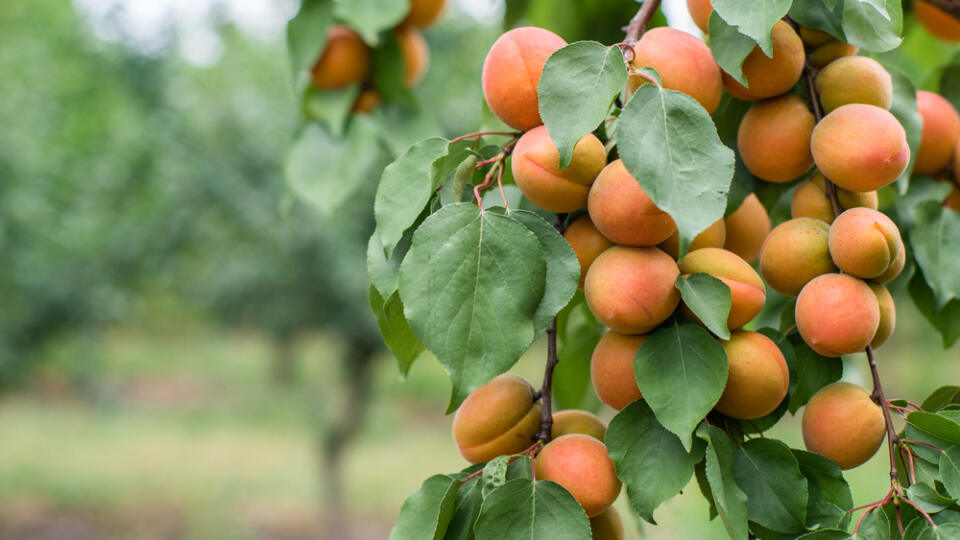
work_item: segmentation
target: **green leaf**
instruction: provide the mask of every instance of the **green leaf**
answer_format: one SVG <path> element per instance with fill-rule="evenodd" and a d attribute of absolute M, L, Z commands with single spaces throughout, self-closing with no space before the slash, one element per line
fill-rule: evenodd
<path fill-rule="evenodd" d="M 754 49 L 757 45 L 756 40 L 739 32 L 737 28 L 727 23 L 715 10 L 709 17 L 709 46 L 717 63 L 721 69 L 741 84 L 747 85 L 746 79 L 742 72 L 742 65 L 745 59 Z"/>
<path fill-rule="evenodd" d="M 730 336 L 730 332 L 727 326 L 727 319 L 730 311 L 732 295 L 729 287 L 720 280 L 706 273 L 696 273 L 686 277 L 678 276 L 675 287 L 680 291 L 683 302 L 704 325 L 714 334 L 722 339 L 727 340 Z"/>
<path fill-rule="evenodd" d="M 396 291 L 398 286 L 400 265 L 409 248 L 412 237 L 412 231 L 408 231 L 403 237 L 394 250 L 393 256 L 389 258 L 386 257 L 379 235 L 374 232 L 368 241 L 367 254 L 367 271 L 371 282 L 377 289 L 381 296 L 390 296 Z"/>
<path fill-rule="evenodd" d="M 371 46 L 376 46 L 379 42 L 379 33 L 384 30 L 395 27 L 406 15 L 410 9 L 409 0 L 352 0 L 335 2 L 335 15 L 359 33 L 364 40 Z"/>
<path fill-rule="evenodd" d="M 842 470 L 830 459 L 814 453 L 796 449 L 790 449 L 797 460 L 801 474 L 807 479 L 810 502 L 823 501 L 830 503 L 844 510 L 850 510 L 853 506 L 853 498 L 848 484 L 843 476 Z"/>
<path fill-rule="evenodd" d="M 842 3 L 835 0 L 799 0 L 794 2 L 790 10 L 789 15 L 793 20 L 805 27 L 823 31 L 840 40 L 845 41 L 842 25 Z"/>
<path fill-rule="evenodd" d="M 574 147 L 581 138 L 595 130 L 607 116 L 613 100 L 624 88 L 627 82 L 627 72 L 622 52 L 618 46 L 607 47 L 595 41 L 578 41 L 555 51 L 547 60 L 538 84 L 538 99 L 540 114 L 551 138 L 559 152 L 560 167 L 567 167 L 571 160 Z"/>
<path fill-rule="evenodd" d="M 949 405 L 960 403 L 960 386 L 947 385 L 949 386 L 943 386 L 937 389 L 929 396 L 924 400 L 921 406 L 925 411 L 932 412 L 942 409 Z"/>
<path fill-rule="evenodd" d="M 960 58 L 955 56 L 951 59 L 950 63 L 943 67 L 939 81 L 939 89 L 938 93 L 949 101 L 956 109 L 960 109 Z"/>
<path fill-rule="evenodd" d="M 960 299 L 960 272 L 955 271 L 960 267 L 960 213 L 944 208 L 938 201 L 928 201 L 918 205 L 914 211 L 914 221 L 910 228 L 910 241 L 913 248 L 914 256 L 936 298 L 936 310 L 942 309 L 951 299 Z"/>
<path fill-rule="evenodd" d="M 505 484 L 510 456 L 504 455 L 490 460 L 484 467 L 481 475 L 483 487 L 481 492 L 484 499 L 490 494 L 489 493 Z"/>
<path fill-rule="evenodd" d="M 947 497 L 938 493 L 935 489 L 924 483 L 916 483 L 907 488 L 907 494 L 908 498 L 916 503 L 928 513 L 936 513 L 952 505 L 956 502 L 956 498 Z"/>
<path fill-rule="evenodd" d="M 941 455 L 939 462 L 939 470 L 942 482 L 944 487 L 948 493 L 956 498 L 960 497 L 960 446 L 955 446 L 945 450 Z"/>
<path fill-rule="evenodd" d="M 798 461 L 788 447 L 780 441 L 764 438 L 749 440 L 743 444 L 735 456 L 734 469 L 737 483 L 748 496 L 748 518 L 764 527 L 780 532 L 795 533 L 805 530 L 806 509 L 808 498 L 808 482 L 800 471 Z"/>
<path fill-rule="evenodd" d="M 790 340 L 793 346 L 795 361 L 795 376 L 796 386 L 790 395 L 788 409 L 792 415 L 801 407 L 818 391 L 825 386 L 840 379 L 843 371 L 843 363 L 841 359 L 825 357 L 812 350 L 802 339 L 799 335 L 795 333 Z"/>
<path fill-rule="evenodd" d="M 852 537 L 856 540 L 889 540 L 890 536 L 890 524 L 888 518 L 881 508 L 868 510 L 860 525 L 857 534 Z"/>
<path fill-rule="evenodd" d="M 916 90 L 913 84 L 905 74 L 890 67 L 886 67 L 892 78 L 893 97 L 890 111 L 904 128 L 910 153 L 910 164 L 897 180 L 898 191 L 901 195 L 905 194 L 908 188 L 913 165 L 919 152 L 922 133 L 922 119 L 919 114 L 916 102 Z"/>
<path fill-rule="evenodd" d="M 449 145 L 447 140 L 439 137 L 432 137 L 416 143 L 384 169 L 377 191 L 374 206 L 374 213 L 377 225 L 377 231 L 386 254 L 389 257 L 407 229 L 414 223 L 429 201 L 439 183 L 431 173 L 434 162 L 447 155 Z"/>
<path fill-rule="evenodd" d="M 294 194 L 324 214 L 332 213 L 362 186 L 380 166 L 381 158 L 376 127 L 368 118 L 361 116 L 353 118 L 342 138 L 333 136 L 331 132 L 317 124 L 308 124 L 302 131 L 288 153 L 284 169 L 287 182 Z"/>
<path fill-rule="evenodd" d="M 408 497 L 402 506 L 398 520 L 390 535 L 390 540 L 423 540 L 429 538 L 439 540 L 443 537 L 454 511 L 454 506 L 457 492 L 461 484 L 460 480 L 447 475 L 434 475 L 426 480 L 419 491 Z"/>
<path fill-rule="evenodd" d="M 679 253 L 683 255 L 694 237 L 724 215 L 726 200 L 734 170 L 734 153 L 721 143 L 711 118 L 696 100 L 681 92 L 660 88 L 650 83 L 639 87 L 627 104 L 620 117 L 618 132 L 618 151 L 626 168 L 660 209 L 670 214 L 676 223 L 679 231 Z"/>
<path fill-rule="evenodd" d="M 484 500 L 475 529 L 477 540 L 535 540 L 549 538 L 580 540 L 589 540 L 591 536 L 589 521 L 581 506 L 571 494 L 558 484 L 548 481 L 533 481 L 526 479 L 514 479 L 495 490 Z"/>
<path fill-rule="evenodd" d="M 300 91 L 308 84 L 310 71 L 319 58 L 325 46 L 327 30 L 332 22 L 333 5 L 329 0 L 305 0 L 301 5 L 299 12 L 288 22 L 286 32 L 289 55 L 296 88 Z"/>
<path fill-rule="evenodd" d="M 659 328 L 639 348 L 634 361 L 635 376 L 646 403 L 654 412 L 660 424 L 679 437 L 685 449 L 689 450 L 692 445 L 692 433 L 696 426 L 710 411 L 718 401 L 724 389 L 728 373 L 727 359 L 722 346 L 702 327 L 692 324 L 676 324 Z"/>
<path fill-rule="evenodd" d="M 480 511 L 483 500 L 482 493 L 482 483 L 479 477 L 475 477 L 462 484 L 456 495 L 453 512 L 443 540 L 470 540 L 474 538 L 473 529 Z"/>
<path fill-rule="evenodd" d="M 820 501 L 816 502 L 811 499 L 808 503 L 806 521 L 808 529 L 841 529 L 846 528 L 850 518 L 850 514 L 845 510 L 832 503 Z"/>
<path fill-rule="evenodd" d="M 405 62 L 402 50 L 396 35 L 392 32 L 384 34 L 384 41 L 373 52 L 373 80 L 376 88 L 386 103 L 396 103 L 414 111 L 418 108 L 416 100 L 404 81 L 405 73 Z"/>
<path fill-rule="evenodd" d="M 438 358 L 450 375 L 452 383 L 452 393 L 448 412 L 452 412 L 472 390 L 511 367 L 534 340 L 534 317 L 543 296 L 547 265 L 539 241 L 524 225 L 509 217 L 492 212 L 482 212 L 470 203 L 458 203 L 446 206 L 425 220 L 414 234 L 411 247 L 401 266 L 399 291 L 411 329 Z"/>
<path fill-rule="evenodd" d="M 707 442 L 705 463 L 706 467 L 705 471 L 714 503 L 727 531 L 731 538 L 740 539 L 747 537 L 748 532 L 747 511 L 747 496 L 736 483 L 734 474 L 734 456 L 737 449 L 730 437 L 720 428 L 704 423 L 697 428 L 697 436 Z"/>
<path fill-rule="evenodd" d="M 397 292 L 393 293 L 385 302 L 377 289 L 372 284 L 368 291 L 370 305 L 377 319 L 379 328 L 385 343 L 396 359 L 401 376 L 406 377 L 412 364 L 425 348 L 423 344 L 413 333 L 404 315 L 402 303 Z"/>
<path fill-rule="evenodd" d="M 764 53 L 769 57 L 773 57 L 773 44 L 771 34 L 772 26 L 787 14 L 792 4 L 792 0 L 759 0 L 751 2 L 744 2 L 740 0 L 713 0 L 712 5 L 715 11 L 729 24 L 738 28 L 740 33 L 750 37 L 759 45 Z"/>
<path fill-rule="evenodd" d="M 305 90 L 303 96 L 304 114 L 308 120 L 320 122 L 328 127 L 336 138 L 342 136 L 346 121 L 350 115 L 353 106 L 360 91 L 360 84 L 355 84 L 339 90 L 321 90 L 309 85 Z"/>
<path fill-rule="evenodd" d="M 902 41 L 901 37 L 903 17 L 901 0 L 867 0 L 843 0 L 842 28 L 847 42 L 869 52 L 883 52 L 896 48 Z M 881 3 L 885 9 L 877 9 Z"/>
<path fill-rule="evenodd" d="M 797 537 L 797 540 L 848 540 L 852 538 L 851 535 L 844 530 L 830 528 L 832 529 L 824 529 L 808 533 Z"/>
<path fill-rule="evenodd" d="M 954 523 L 947 523 L 931 527 L 924 517 L 918 517 L 909 523 L 902 538 L 910 540 L 955 540 L 960 537 L 960 524 Z"/>
<path fill-rule="evenodd" d="M 936 306 L 936 300 L 921 271 L 917 270 L 911 278 L 908 287 L 910 295 L 919 311 L 941 334 L 943 338 L 943 346 L 949 349 L 960 337 L 960 300 L 954 299 L 938 310 Z"/>
<path fill-rule="evenodd" d="M 711 115 L 716 127 L 719 136 L 722 142 L 734 149 L 736 147 L 739 125 L 746 113 L 752 106 L 754 102 L 739 100 L 728 93 L 724 93 L 720 103 L 717 108 Z M 733 211 L 740 205 L 738 204 L 730 210 Z"/>
<path fill-rule="evenodd" d="M 558 363 L 555 368 L 552 388 L 557 405 L 559 409 L 578 408 L 594 410 L 600 402 L 591 388 L 590 365 L 593 351 L 604 332 L 603 326 L 598 323 L 586 304 L 583 292 L 578 292 L 573 300 L 558 316 Z"/>
<path fill-rule="evenodd" d="M 653 512 L 663 502 L 673 497 L 686 486 L 694 472 L 694 465 L 702 459 L 704 444 L 698 439 L 691 452 L 686 451 L 678 438 L 660 424 L 644 400 L 638 400 L 627 406 L 611 420 L 605 436 L 605 443 L 616 468 L 617 475 L 624 483 L 631 506 L 638 515 L 653 524 Z"/>
<path fill-rule="evenodd" d="M 960 445 L 960 423 L 944 415 L 943 411 L 939 413 L 923 412 L 912 412 L 907 417 L 907 423 L 922 432 L 955 445 Z"/>

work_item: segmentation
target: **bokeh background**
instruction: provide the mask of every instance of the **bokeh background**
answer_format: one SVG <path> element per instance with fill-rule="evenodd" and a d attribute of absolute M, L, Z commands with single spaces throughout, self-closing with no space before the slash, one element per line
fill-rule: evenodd
<path fill-rule="evenodd" d="M 372 182 L 334 215 L 322 215 L 291 196 L 283 176 L 284 159 L 299 122 L 287 59 L 283 25 L 298 9 L 296 0 L 11 0 L 0 2 L 0 504 L 0 539 L 206 538 L 386 538 L 404 498 L 431 474 L 463 468 L 443 414 L 450 386 L 439 364 L 426 353 L 403 381 L 380 343 L 366 300 L 365 247 L 371 228 Z M 431 51 L 430 71 L 415 92 L 423 107 L 416 125 L 397 124 L 397 140 L 415 140 L 417 133 L 454 135 L 473 131 L 482 121 L 479 73 L 484 53 L 502 29 L 504 5 L 496 0 L 453 0 L 444 21 L 425 32 Z M 941 383 L 960 380 L 959 349 L 944 350 L 901 289 L 897 291 L 899 326 L 893 340 L 877 353 L 889 395 L 919 400 Z M 694 485 L 656 512 L 660 526 L 638 531 L 629 517 L 631 535 L 652 538 L 724 538 L 721 524 L 706 522 L 706 505 Z M 899 59 L 920 87 L 953 52 L 908 27 L 908 47 Z M 531 16 L 570 40 L 586 35 L 590 23 L 567 16 L 565 5 L 609 11 L 609 3 L 549 1 Z M 858 505 L 884 493 L 886 459 L 881 455 L 849 475 Z M 539 382 L 545 348 L 538 342 L 513 371 Z M 671 25 L 693 30 L 681 0 L 664 3 Z M 773 432 L 796 446 L 800 444 L 798 419 L 787 417 Z M 862 358 L 851 358 L 844 377 L 867 384 Z M 630 16 L 617 17 L 607 28 L 613 37 Z M 637 6 L 619 2 L 629 15 Z"/>

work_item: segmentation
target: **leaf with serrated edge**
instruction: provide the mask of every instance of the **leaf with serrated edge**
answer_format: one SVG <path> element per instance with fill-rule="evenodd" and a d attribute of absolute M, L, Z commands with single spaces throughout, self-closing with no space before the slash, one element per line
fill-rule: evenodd
<path fill-rule="evenodd" d="M 686 306 L 712 333 L 725 340 L 729 339 L 730 332 L 727 326 L 727 320 L 731 306 L 732 296 L 729 286 L 718 279 L 706 273 L 696 273 L 691 275 L 677 277 L 676 288 L 680 291 L 682 300 Z"/>
<path fill-rule="evenodd" d="M 747 56 L 752 52 L 757 45 L 756 40 L 739 32 L 737 28 L 727 23 L 716 12 L 712 12 L 709 19 L 710 48 L 719 67 L 738 82 L 743 85 L 747 85 L 747 81 L 742 72 L 742 65 Z"/>
<path fill-rule="evenodd" d="M 396 525 L 389 536 L 389 540 L 422 540 L 430 538 L 437 540 L 443 537 L 454 511 L 454 506 L 457 491 L 461 484 L 460 480 L 447 475 L 436 475 L 425 480 L 420 490 L 408 497 L 401 508 L 400 514 Z"/>
<path fill-rule="evenodd" d="M 739 539 L 746 538 L 748 530 L 747 513 L 747 497 L 734 480 L 734 455 L 737 447 L 727 434 L 720 428 L 703 423 L 697 428 L 697 436 L 707 442 L 706 453 L 706 475 L 717 511 L 721 518 L 727 531 L 731 538 Z"/>
<path fill-rule="evenodd" d="M 583 509 L 573 496 L 561 486 L 551 481 L 533 481 L 521 478 L 509 481 L 492 492 L 484 501 L 475 528 L 476 540 L 537 540 L 551 538 L 577 540 L 589 540 L 591 536 L 589 521 Z"/>
<path fill-rule="evenodd" d="M 773 44 L 771 34 L 772 26 L 787 14 L 792 4 L 792 0 L 757 0 L 750 2 L 744 2 L 740 0 L 713 0 L 712 5 L 715 11 L 729 24 L 738 28 L 741 33 L 754 39 L 768 57 L 773 57 Z"/>
<path fill-rule="evenodd" d="M 792 533 L 804 531 L 808 496 L 808 484 L 806 478 L 801 474 L 797 460 L 786 445 L 779 441 L 764 438 L 750 440 L 744 443 L 736 454 L 734 467 L 737 483 L 748 496 L 748 519 L 777 532 Z"/>

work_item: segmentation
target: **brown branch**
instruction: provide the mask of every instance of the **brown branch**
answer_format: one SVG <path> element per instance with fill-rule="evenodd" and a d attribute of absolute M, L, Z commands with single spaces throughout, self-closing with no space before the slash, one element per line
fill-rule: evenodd
<path fill-rule="evenodd" d="M 896 482 L 898 477 L 898 472 L 896 466 L 895 448 L 899 445 L 900 441 L 899 437 L 895 431 L 887 400 L 884 394 L 872 348 L 868 345 L 865 350 L 870 368 L 873 381 L 873 388 L 872 399 L 880 405 L 884 416 L 890 461 L 890 474 L 891 482 Z"/>
<path fill-rule="evenodd" d="M 626 33 L 626 37 L 623 42 L 631 45 L 636 43 L 644 33 L 653 15 L 661 2 L 660 0 L 645 0 L 642 6 L 627 26 L 623 29 Z"/>
<path fill-rule="evenodd" d="M 557 349 L 557 318 L 555 317 L 546 331 L 547 337 L 547 359 L 544 376 L 541 388 L 538 393 L 542 400 L 541 407 L 541 428 L 535 438 L 545 444 L 550 441 L 553 422 L 552 397 L 552 383 L 554 370 L 558 362 Z M 566 215 L 562 213 L 556 215 L 554 226 L 559 233 L 563 234 Z"/>
<path fill-rule="evenodd" d="M 809 90 L 811 103 L 816 122 L 819 123 L 823 117 L 822 107 L 820 101 L 819 95 L 816 89 L 815 81 L 816 71 L 813 67 L 807 64 L 804 69 L 804 76 Z M 837 216 L 843 211 L 838 199 L 836 185 L 824 176 L 825 180 L 825 192 L 831 205 L 834 215 Z"/>
<path fill-rule="evenodd" d="M 960 1 L 956 0 L 927 0 L 927 3 L 936 7 L 948 15 L 956 19 L 960 20 Z"/>

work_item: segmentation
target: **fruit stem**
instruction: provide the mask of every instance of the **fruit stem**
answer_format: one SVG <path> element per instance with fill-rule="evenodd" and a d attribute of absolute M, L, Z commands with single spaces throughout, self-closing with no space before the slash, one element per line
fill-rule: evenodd
<path fill-rule="evenodd" d="M 636 43 L 644 33 L 654 13 L 659 6 L 661 2 L 660 0 L 645 0 L 642 6 L 630 22 L 624 29 L 626 36 L 623 42 L 631 45 Z"/>
<path fill-rule="evenodd" d="M 953 18 L 960 20 L 960 1 L 954 0 L 927 0 L 928 3 L 936 7 Z"/>
<path fill-rule="evenodd" d="M 552 381 L 555 368 L 558 362 L 557 349 L 557 318 L 555 317 L 546 331 L 547 337 L 547 359 L 543 381 L 539 394 L 542 400 L 541 407 L 541 428 L 535 438 L 545 444 L 550 441 L 553 422 L 552 407 Z M 564 231 L 564 225 L 567 214 L 561 212 L 555 216 L 554 227 L 561 235 Z"/>

